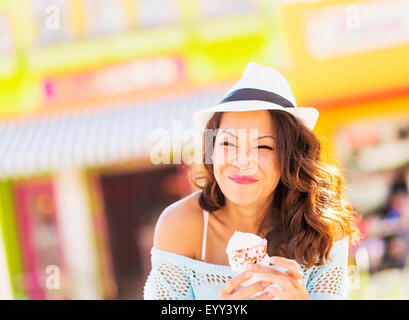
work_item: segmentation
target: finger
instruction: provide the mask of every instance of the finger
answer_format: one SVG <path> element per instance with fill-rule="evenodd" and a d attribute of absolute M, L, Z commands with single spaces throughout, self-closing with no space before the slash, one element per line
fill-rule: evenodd
<path fill-rule="evenodd" d="M 246 272 L 242 272 L 244 273 L 241 273 L 231 279 L 221 288 L 220 295 L 228 295 L 232 293 L 240 284 L 250 279 L 251 276 L 252 275 Z"/>
<path fill-rule="evenodd" d="M 277 288 L 271 287 L 269 287 L 265 290 L 273 297 L 269 299 L 276 298 L 280 300 L 286 300 L 291 299 L 292 296 L 288 292 L 281 290 Z"/>
<path fill-rule="evenodd" d="M 250 272 L 267 273 L 272 273 L 281 274 L 283 273 L 270 267 L 259 264 L 250 264 L 246 266 L 246 272 Z"/>
<path fill-rule="evenodd" d="M 306 287 L 305 283 L 304 278 L 297 278 L 299 279 L 295 279 L 295 287 L 299 288 L 300 287 L 304 287 L 304 288 Z"/>
<path fill-rule="evenodd" d="M 246 299 L 255 293 L 256 293 L 265 289 L 269 284 L 269 283 L 264 281 L 260 281 L 248 286 L 242 287 L 239 289 L 233 294 L 232 293 L 231 299 L 237 300 L 241 300 Z"/>
<path fill-rule="evenodd" d="M 273 294 L 269 292 L 265 292 L 265 293 L 259 296 L 255 297 L 252 299 L 250 300 L 271 300 L 275 297 L 274 296 Z"/>
<path fill-rule="evenodd" d="M 292 278 L 293 276 L 286 272 L 283 272 L 274 268 L 266 266 L 264 266 L 260 264 L 251 264 L 246 267 L 246 272 L 268 273 L 270 273 L 282 276 L 285 275 L 290 275 Z M 293 277 L 297 279 L 299 278 Z"/>
<path fill-rule="evenodd" d="M 276 284 L 280 285 L 283 289 L 289 292 L 292 292 L 297 286 L 292 281 L 296 282 L 297 281 L 293 278 L 282 274 L 278 275 L 270 272 L 271 273 L 258 273 L 257 276 L 257 280 L 260 281 L 264 281 L 269 283 L 270 284 Z"/>
<path fill-rule="evenodd" d="M 275 274 L 276 275 L 280 277 L 284 276 L 290 278 L 288 279 L 293 280 L 295 281 L 294 286 L 299 284 L 301 283 L 296 281 L 300 280 L 303 281 L 303 277 L 301 278 L 297 278 L 293 276 L 288 274 L 288 273 L 277 270 L 275 268 L 269 267 L 264 266 L 260 264 L 256 264 L 254 265 L 250 265 L 246 268 L 246 272 L 254 272 L 258 274 L 263 273 Z"/>
<path fill-rule="evenodd" d="M 277 265 L 284 268 L 288 270 L 288 274 L 289 274 L 297 278 L 303 278 L 303 275 L 300 270 L 299 265 L 295 260 L 289 259 L 282 257 L 276 256 L 272 256 L 274 257 L 270 257 L 270 264 Z"/>

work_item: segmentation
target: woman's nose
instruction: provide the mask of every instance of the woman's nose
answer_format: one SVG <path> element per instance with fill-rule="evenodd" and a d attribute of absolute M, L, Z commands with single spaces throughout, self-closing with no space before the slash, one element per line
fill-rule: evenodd
<path fill-rule="evenodd" d="M 240 169 L 245 169 L 249 166 L 250 160 L 246 156 L 244 160 L 243 157 L 238 157 L 233 161 L 233 165 L 234 165 Z"/>
<path fill-rule="evenodd" d="M 256 162 L 254 158 L 254 155 L 246 150 L 243 149 L 238 151 L 235 158 L 234 159 L 233 164 L 241 170 L 246 170 L 250 168 L 248 167 L 252 167 L 254 166 Z"/>

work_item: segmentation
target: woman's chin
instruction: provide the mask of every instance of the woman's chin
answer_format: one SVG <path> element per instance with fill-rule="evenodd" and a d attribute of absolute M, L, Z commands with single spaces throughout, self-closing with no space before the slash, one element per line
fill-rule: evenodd
<path fill-rule="evenodd" d="M 249 205 L 254 203 L 257 202 L 257 197 L 255 197 L 253 193 L 248 191 L 247 192 L 241 191 L 243 192 L 230 192 L 232 191 L 223 194 L 233 203 L 237 204 L 238 205 Z"/>

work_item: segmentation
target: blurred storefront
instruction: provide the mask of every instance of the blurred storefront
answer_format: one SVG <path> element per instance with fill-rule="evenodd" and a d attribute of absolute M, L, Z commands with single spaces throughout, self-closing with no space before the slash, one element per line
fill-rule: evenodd
<path fill-rule="evenodd" d="M 150 160 L 150 151 L 155 142 L 150 135 L 158 128 L 171 133 L 170 141 L 175 145 L 188 143 L 176 135 L 175 127 L 181 130 L 193 128 L 191 117 L 195 110 L 217 103 L 250 60 L 268 64 L 277 45 L 275 38 L 276 31 L 271 2 L 262 0 L 224 1 L 150 0 L 13 0 L 1 2 L 0 11 L 0 73 L 2 84 L 0 108 L 0 180 L 0 217 L 2 234 L 3 256 L 9 268 L 1 269 L 0 279 L 9 279 L 8 295 L 16 299 L 141 299 L 143 283 L 150 269 L 150 254 L 154 225 L 159 214 L 166 206 L 194 190 L 186 179 L 185 165 L 168 164 L 156 165 Z"/>
<path fill-rule="evenodd" d="M 154 143 L 151 134 L 157 129 L 167 130 L 173 145 L 178 145 L 182 138 L 173 130 L 194 128 L 190 118 L 194 111 L 218 102 L 250 60 L 279 68 L 288 78 L 300 106 L 312 106 L 320 109 L 320 118 L 314 131 L 323 141 L 323 160 L 340 163 L 344 170 L 350 199 L 363 216 L 381 210 L 396 173 L 409 163 L 409 53 L 408 0 L 369 1 L 324 0 L 320 1 L 214 0 L 4 0 L 0 4 L 0 234 L 0 284 L 6 297 L 20 299 L 142 299 L 142 285 L 150 269 L 150 253 L 154 225 L 159 214 L 165 207 L 193 190 L 186 178 L 185 166 L 176 164 L 154 165 L 149 157 Z"/>

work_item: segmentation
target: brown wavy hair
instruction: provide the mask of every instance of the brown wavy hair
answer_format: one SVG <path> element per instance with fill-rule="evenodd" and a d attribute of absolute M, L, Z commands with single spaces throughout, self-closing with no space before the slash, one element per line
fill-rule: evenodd
<path fill-rule="evenodd" d="M 355 223 L 359 218 L 352 206 L 344 197 L 344 178 L 338 166 L 325 163 L 320 160 L 321 144 L 317 136 L 292 114 L 277 110 L 268 110 L 275 125 L 277 161 L 280 173 L 280 180 L 274 192 L 272 203 L 259 227 L 259 233 L 268 240 L 268 255 L 277 255 L 293 259 L 308 268 L 314 265 L 321 265 L 326 263 L 335 237 L 335 230 L 344 236 L 349 235 L 349 245 L 356 243 L 359 239 L 360 235 Z M 212 163 L 206 163 L 205 159 L 210 159 L 215 140 L 215 136 L 210 140 L 203 135 L 203 157 L 202 172 L 198 174 L 191 171 L 191 182 L 197 187 L 201 189 L 199 200 L 200 207 L 210 212 L 216 211 L 225 205 L 225 197 L 220 189 L 214 176 Z M 223 112 L 216 112 L 208 122 L 206 128 L 215 130 L 219 128 Z M 273 215 L 274 219 L 279 219 L 278 224 L 266 234 L 262 234 L 262 230 L 269 219 L 268 215 Z"/>

